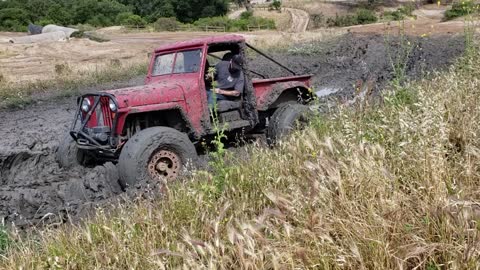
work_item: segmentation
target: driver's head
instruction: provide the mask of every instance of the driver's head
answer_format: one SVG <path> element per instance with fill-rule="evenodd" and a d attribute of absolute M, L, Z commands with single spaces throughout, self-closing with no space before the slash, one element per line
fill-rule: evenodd
<path fill-rule="evenodd" d="M 230 70 L 234 72 L 242 70 L 244 62 L 242 57 L 239 55 L 233 55 L 231 60 L 230 61 Z"/>

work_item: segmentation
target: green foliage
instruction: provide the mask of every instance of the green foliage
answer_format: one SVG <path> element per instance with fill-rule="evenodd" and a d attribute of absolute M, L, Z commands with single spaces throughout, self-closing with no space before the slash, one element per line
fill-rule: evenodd
<path fill-rule="evenodd" d="M 405 32 L 405 26 L 403 23 L 400 28 L 400 33 L 398 42 L 393 42 L 391 35 L 387 33 L 385 36 L 385 42 L 387 53 L 388 58 L 394 74 L 394 78 L 392 82 L 393 86 L 399 89 L 406 81 L 406 73 L 410 56 L 413 50 L 416 45 L 412 42 L 409 39 Z M 394 50 L 397 46 L 400 50 Z"/>
<path fill-rule="evenodd" d="M 180 24 L 174 17 L 166 18 L 165 18 L 161 17 L 163 18 L 158 18 L 156 22 L 155 22 L 153 26 L 156 31 L 176 31 L 178 27 Z"/>
<path fill-rule="evenodd" d="M 244 11 L 246 12 L 242 12 L 240 15 L 240 19 L 248 20 L 249 19 L 253 17 L 253 12 L 251 11 Z"/>
<path fill-rule="evenodd" d="M 2 224 L 0 227 L 0 254 L 5 254 L 7 250 L 10 245 L 12 240 L 10 238 L 6 229 Z"/>
<path fill-rule="evenodd" d="M 317 28 L 325 26 L 326 20 L 325 16 L 323 13 L 320 13 L 316 14 L 310 14 L 310 21 L 311 25 L 313 28 Z"/>
<path fill-rule="evenodd" d="M 279 0 L 274 0 L 270 5 L 269 7 L 270 9 L 280 11 L 281 9 L 282 4 L 281 3 Z"/>
<path fill-rule="evenodd" d="M 6 8 L 1 10 L 0 11 L 0 30 L 13 31 L 25 31 L 29 21 L 28 15 L 23 9 L 17 8 Z"/>
<path fill-rule="evenodd" d="M 376 22 L 378 19 L 374 12 L 370 10 L 366 9 L 358 9 L 356 12 L 355 17 L 356 15 L 358 24 L 367 24 Z"/>
<path fill-rule="evenodd" d="M 160 17 L 175 17 L 180 21 L 184 23 L 190 23 L 202 17 L 209 17 L 223 15 L 227 14 L 229 2 L 228 0 L 118 0 L 124 5 L 132 7 L 134 13 L 146 18 L 149 22 L 153 22 Z"/>
<path fill-rule="evenodd" d="M 8 1 L 0 1 L 0 30 L 9 31 L 26 31 L 28 23 L 34 23 L 42 25 L 49 24 L 57 24 L 66 26 L 70 25 L 87 24 L 97 27 L 111 26 L 118 23 L 139 26 L 154 22 L 161 17 L 174 17 L 181 21 L 190 23 L 203 17 L 212 17 L 227 14 L 229 0 L 115 0 L 78 0 L 74 1 L 66 0 L 10 0 Z"/>
<path fill-rule="evenodd" d="M 413 4 L 409 3 L 409 4 L 402 6 L 396 10 L 394 11 L 388 11 L 384 12 L 383 17 L 387 20 L 399 21 L 405 19 L 405 17 L 409 17 L 413 16 L 413 11 L 415 10 L 415 6 Z"/>
<path fill-rule="evenodd" d="M 478 13 L 479 9 L 480 9 L 480 5 L 475 3 L 473 0 L 465 0 L 467 1 L 456 2 L 453 4 L 451 9 L 446 11 L 445 14 L 445 18 L 446 20 L 450 20 L 455 18 L 460 17 L 474 13 Z"/>
<path fill-rule="evenodd" d="M 132 27 L 143 27 L 146 25 L 146 21 L 141 17 L 138 15 L 134 15 L 132 14 L 123 20 L 121 24 L 124 25 Z"/>
<path fill-rule="evenodd" d="M 212 124 L 215 135 L 212 141 L 214 147 L 214 151 L 209 153 L 211 159 L 209 163 L 214 172 L 213 182 L 209 185 L 203 185 L 202 190 L 206 192 L 208 197 L 216 197 L 224 190 L 225 184 L 225 179 L 230 169 L 225 162 L 226 156 L 230 153 L 226 151 L 223 140 L 227 139 L 225 132 L 227 127 L 225 123 L 220 123 L 219 119 L 217 99 L 216 98 L 216 92 L 212 90 L 213 99 L 214 101 L 212 105 L 209 105 L 209 109 L 212 120 Z M 215 78 L 216 69 L 212 67 L 208 69 L 208 74 L 210 78 Z M 216 89 L 217 85 L 217 81 L 212 81 L 212 89 Z"/>
<path fill-rule="evenodd" d="M 263 28 L 272 29 L 276 29 L 274 20 L 258 17 L 253 17 L 253 16 L 246 19 L 230 19 L 227 17 L 221 17 L 203 18 L 198 20 L 193 23 L 196 27 L 202 28 L 202 29 L 208 26 L 219 27 L 224 27 L 226 31 L 247 31 L 250 27 L 254 26 L 255 27 L 259 26 Z"/>
<path fill-rule="evenodd" d="M 362 24 L 367 24 L 376 22 L 378 19 L 374 12 L 371 10 L 362 8 L 357 10 L 355 14 L 351 15 L 347 15 L 341 16 L 336 15 L 335 18 L 331 18 L 327 19 L 327 25 L 330 26 L 334 26 L 339 27 L 355 25 Z"/>

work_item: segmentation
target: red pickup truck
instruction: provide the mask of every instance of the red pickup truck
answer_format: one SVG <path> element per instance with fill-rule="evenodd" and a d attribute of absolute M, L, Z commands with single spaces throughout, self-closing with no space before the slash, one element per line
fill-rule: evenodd
<path fill-rule="evenodd" d="M 209 67 L 226 53 L 238 54 L 247 60 L 246 52 L 250 50 L 270 60 L 293 75 L 287 77 L 271 78 L 256 72 L 246 60 L 242 68 L 245 75 L 245 87 L 243 95 L 236 100 L 217 101 L 216 111 L 217 115 L 216 119 L 225 130 L 227 135 L 265 132 L 269 140 L 273 142 L 286 133 L 302 115 L 307 103 L 312 100 L 312 93 L 310 89 L 311 75 L 299 75 L 246 42 L 242 35 L 224 35 L 175 43 L 162 46 L 153 52 L 144 86 L 118 89 L 82 95 L 78 100 L 78 108 L 70 131 L 58 148 L 57 159 L 61 166 L 66 167 L 77 165 L 85 166 L 107 161 L 117 163 L 121 184 L 126 188 L 145 178 L 164 181 L 174 180 L 191 165 L 195 165 L 200 141 L 211 141 L 215 135 L 213 120 L 207 101 L 207 91 L 210 83 L 206 78 Z"/>

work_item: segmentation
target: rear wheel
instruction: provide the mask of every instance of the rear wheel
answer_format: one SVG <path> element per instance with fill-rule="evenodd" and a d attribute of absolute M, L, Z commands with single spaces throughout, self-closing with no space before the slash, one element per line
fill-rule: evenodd
<path fill-rule="evenodd" d="M 56 153 L 56 159 L 59 164 L 64 168 L 69 168 L 80 165 L 84 165 L 87 160 L 87 156 L 84 150 L 78 148 L 73 138 L 68 133 L 61 142 Z"/>
<path fill-rule="evenodd" d="M 194 146 L 187 135 L 169 127 L 152 127 L 139 132 L 129 139 L 123 148 L 119 158 L 118 165 L 120 180 L 120 184 L 125 188 L 129 186 L 133 186 L 139 182 L 146 179 L 157 181 L 166 182 L 173 181 L 183 174 L 189 165 L 195 165 L 198 157 Z"/>
<path fill-rule="evenodd" d="M 304 127 L 308 120 L 306 114 L 308 107 L 304 105 L 298 104 L 283 104 L 275 111 L 270 119 L 267 131 L 267 139 L 269 144 L 274 144 L 284 137 L 291 133 L 295 129 Z"/>

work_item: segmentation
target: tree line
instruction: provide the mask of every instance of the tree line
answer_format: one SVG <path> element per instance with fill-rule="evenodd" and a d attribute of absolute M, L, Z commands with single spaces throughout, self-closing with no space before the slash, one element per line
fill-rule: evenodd
<path fill-rule="evenodd" d="M 25 31 L 29 23 L 44 25 L 52 23 L 62 25 L 67 25 L 88 24 L 94 26 L 108 26 L 120 24 L 130 21 L 134 22 L 143 21 L 147 23 L 151 23 L 162 17 L 174 17 L 179 21 L 185 23 L 191 23 L 201 18 L 208 17 L 221 16 L 226 14 L 229 6 L 230 0 L 0 0 L 0 30 L 5 31 Z"/>

